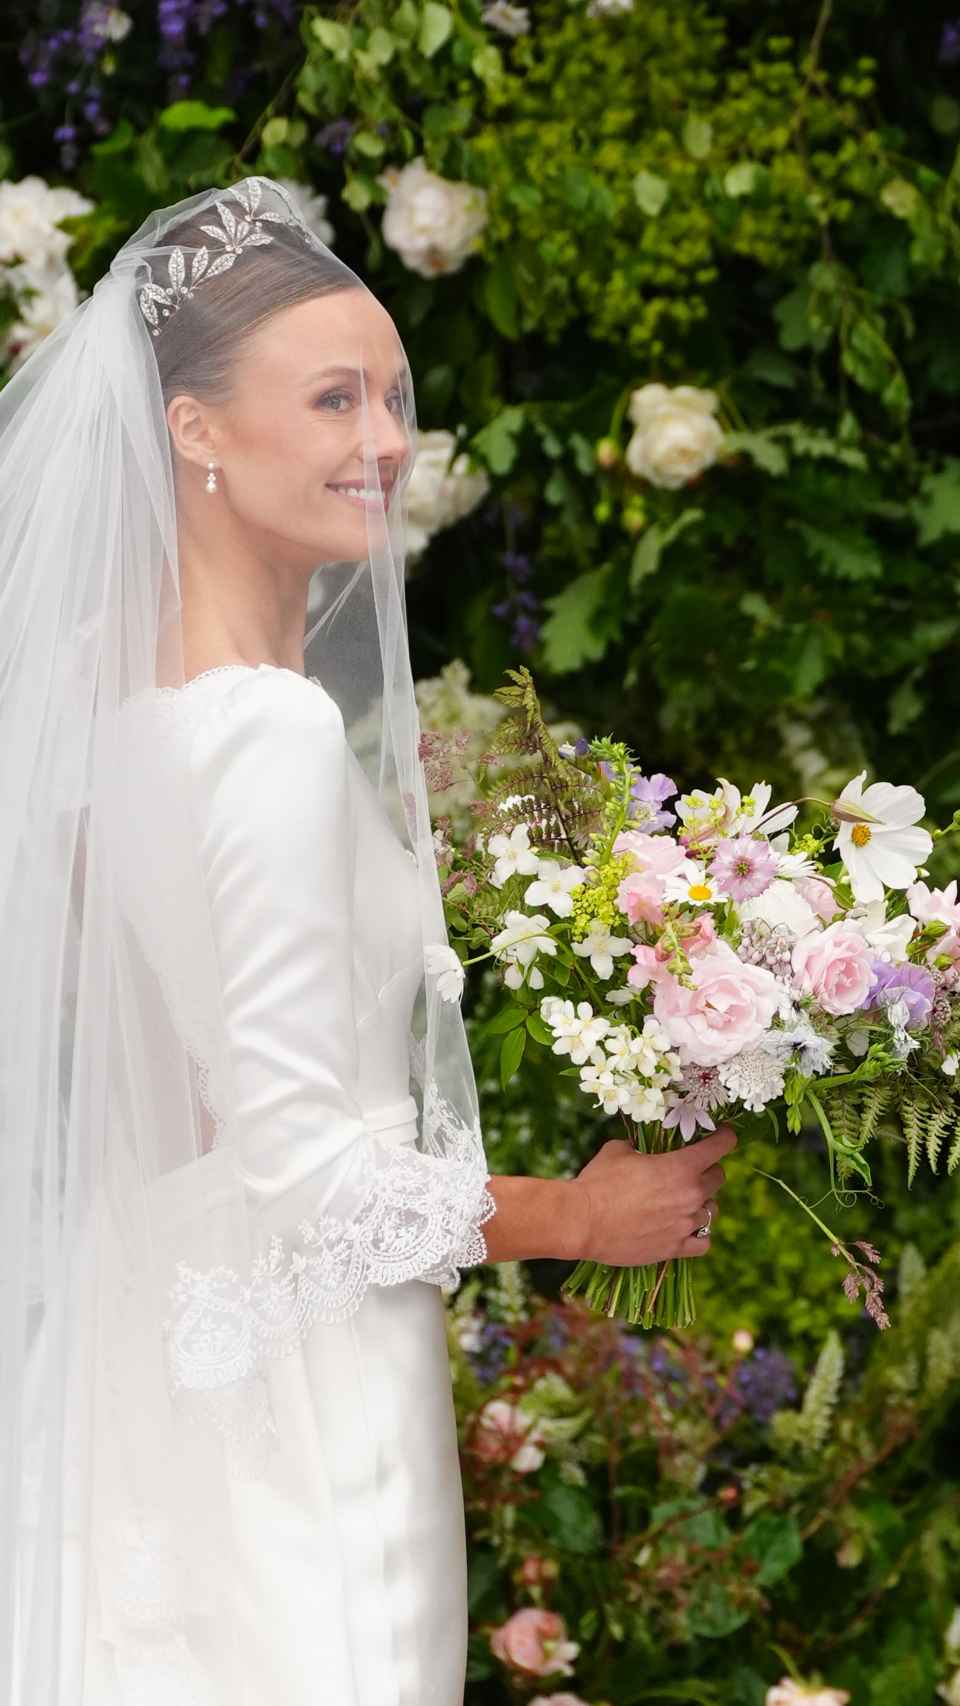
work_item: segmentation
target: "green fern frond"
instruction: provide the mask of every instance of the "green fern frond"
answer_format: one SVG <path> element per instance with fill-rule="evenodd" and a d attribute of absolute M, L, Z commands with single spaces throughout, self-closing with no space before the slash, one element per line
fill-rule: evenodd
<path fill-rule="evenodd" d="M 926 1124 L 925 1143 L 927 1158 L 932 1171 L 936 1174 L 944 1134 L 953 1125 L 953 1115 L 950 1106 L 932 1106 Z"/>
<path fill-rule="evenodd" d="M 880 1082 L 865 1087 L 862 1100 L 859 1140 L 862 1144 L 869 1141 L 875 1136 L 880 1120 L 887 1111 L 892 1101 L 894 1092 L 892 1084 Z"/>
<path fill-rule="evenodd" d="M 905 1306 L 923 1284 L 927 1273 L 926 1265 L 920 1252 L 914 1244 L 908 1243 L 903 1246 L 899 1262 L 897 1290 L 900 1303 Z"/>
<path fill-rule="evenodd" d="M 907 1179 L 908 1187 L 912 1185 L 918 1169 L 923 1147 L 924 1136 L 922 1110 L 915 1092 L 909 1087 L 901 1086 L 898 1100 L 901 1120 L 907 1149 Z"/>
<path fill-rule="evenodd" d="M 827 1440 L 844 1370 L 844 1354 L 838 1333 L 832 1329 L 826 1339 L 805 1392 L 800 1411 L 796 1418 L 797 1443 L 806 1454 L 814 1455 L 821 1451 Z"/>
<path fill-rule="evenodd" d="M 955 1113 L 954 1118 L 955 1122 L 951 1145 L 947 1159 L 947 1173 L 951 1175 L 960 1163 L 960 1118 Z"/>

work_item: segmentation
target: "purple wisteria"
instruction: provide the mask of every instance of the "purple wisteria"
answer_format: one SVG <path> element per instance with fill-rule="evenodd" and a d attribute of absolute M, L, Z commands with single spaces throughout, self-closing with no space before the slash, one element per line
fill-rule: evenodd
<path fill-rule="evenodd" d="M 505 597 L 492 607 L 492 613 L 504 620 L 512 620 L 511 642 L 526 653 L 530 653 L 539 641 L 541 626 L 539 618 L 540 604 L 535 593 L 526 586 L 533 574 L 533 565 L 528 555 L 510 550 L 502 552 L 500 560 L 512 582 Z"/>

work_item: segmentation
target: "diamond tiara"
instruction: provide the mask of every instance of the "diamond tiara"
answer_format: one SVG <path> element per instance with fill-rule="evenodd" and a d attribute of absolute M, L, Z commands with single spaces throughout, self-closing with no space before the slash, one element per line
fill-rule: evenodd
<path fill-rule="evenodd" d="M 140 310 L 153 337 L 158 337 L 165 321 L 192 296 L 197 285 L 229 269 L 244 249 L 271 243 L 274 239 L 263 229 L 263 222 L 285 224 L 295 222 L 295 214 L 288 220 L 283 214 L 259 209 L 263 180 L 252 176 L 230 190 L 244 214 L 239 219 L 225 201 L 217 200 L 213 205 L 221 220 L 221 226 L 204 224 L 201 229 L 215 240 L 220 250 L 211 261 L 209 247 L 205 244 L 193 252 L 189 280 L 186 284 L 186 259 L 182 248 L 175 246 L 168 259 L 169 285 L 165 287 L 153 282 L 153 278 L 139 289 L 138 299 Z"/>

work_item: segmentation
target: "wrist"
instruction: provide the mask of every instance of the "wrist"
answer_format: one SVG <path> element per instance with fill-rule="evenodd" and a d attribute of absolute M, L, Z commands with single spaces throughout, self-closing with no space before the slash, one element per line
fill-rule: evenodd
<path fill-rule="evenodd" d="M 589 1216 L 589 1196 L 586 1188 L 578 1178 L 553 1181 L 563 1189 L 557 1196 L 557 1259 L 578 1262 L 585 1254 Z"/>

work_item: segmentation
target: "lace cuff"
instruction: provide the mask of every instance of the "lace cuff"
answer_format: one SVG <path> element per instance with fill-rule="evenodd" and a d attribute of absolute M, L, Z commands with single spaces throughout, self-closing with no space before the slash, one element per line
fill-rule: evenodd
<path fill-rule="evenodd" d="M 474 1139 L 465 1133 L 449 1156 L 428 1155 L 408 1145 L 396 1146 L 371 1138 L 373 1164 L 365 1179 L 358 1209 L 348 1218 L 327 1212 L 299 1223 L 294 1237 L 271 1236 L 246 1277 L 224 1265 L 200 1271 L 180 1262 L 169 1295 L 174 1309 L 163 1325 L 170 1394 L 222 1394 L 220 1402 L 194 1404 L 223 1433 L 247 1436 L 250 1431 L 250 1395 L 263 1359 L 290 1354 L 313 1323 L 342 1321 L 356 1311 L 369 1285 L 392 1285 L 416 1278 L 439 1285 L 446 1294 L 460 1283 L 459 1269 L 486 1261 L 488 1248 L 480 1226 L 495 1213 L 496 1203 L 487 1186 L 490 1177 Z M 269 1415 L 261 1415 L 257 1426 L 270 1428 Z"/>

